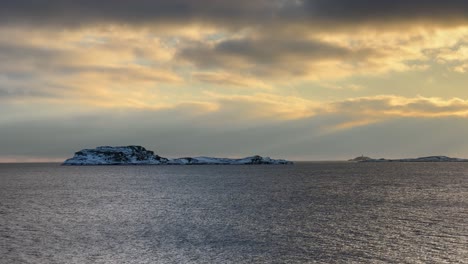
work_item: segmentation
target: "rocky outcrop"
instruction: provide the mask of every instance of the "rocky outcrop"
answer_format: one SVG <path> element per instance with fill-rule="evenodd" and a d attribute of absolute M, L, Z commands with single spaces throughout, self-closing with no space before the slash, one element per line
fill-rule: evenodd
<path fill-rule="evenodd" d="M 263 157 L 257 155 L 240 159 L 215 158 L 211 157 L 196 157 L 194 158 L 190 157 L 173 159 L 168 161 L 168 164 L 179 165 L 201 165 L 205 164 L 228 165 L 237 165 L 260 164 L 292 164 L 292 162 L 285 160 L 279 159 L 275 160 L 268 157 Z"/>
<path fill-rule="evenodd" d="M 356 162 L 360 162 L 364 161 L 373 160 L 372 158 L 365 156 L 360 156 L 358 157 L 357 157 L 353 159 L 349 159 L 348 161 Z"/>
<path fill-rule="evenodd" d="M 63 164 L 66 165 L 108 165 L 139 164 L 162 164 L 167 163 L 168 159 L 155 155 L 153 151 L 146 150 L 144 147 L 138 146 L 123 146 L 117 147 L 103 146 L 92 149 L 84 149 L 75 153 L 74 157 L 66 160 Z"/>
<path fill-rule="evenodd" d="M 426 157 L 413 158 L 401 159 L 382 159 L 384 158 L 378 159 L 370 159 L 359 161 L 362 162 L 468 162 L 468 159 L 454 158 L 449 157 L 445 156 L 430 156 Z"/>
<path fill-rule="evenodd" d="M 188 157 L 172 159 L 164 158 L 158 155 L 155 155 L 153 151 L 147 150 L 143 147 L 139 146 L 122 146 L 116 147 L 105 146 L 92 149 L 86 149 L 76 152 L 74 157 L 66 160 L 62 165 L 211 165 L 236 165 L 259 164 L 293 164 L 289 161 L 280 159 L 272 159 L 268 157 L 262 157 L 257 155 L 239 159 L 218 158 L 208 157 Z"/>

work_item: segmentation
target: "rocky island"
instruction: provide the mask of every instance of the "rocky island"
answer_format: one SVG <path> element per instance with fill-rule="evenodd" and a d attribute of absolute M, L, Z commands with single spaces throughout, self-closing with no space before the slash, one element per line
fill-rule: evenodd
<path fill-rule="evenodd" d="M 102 146 L 94 149 L 84 149 L 75 153 L 74 157 L 71 158 L 64 161 L 63 165 L 213 165 L 237 165 L 260 164 L 292 164 L 291 161 L 280 159 L 272 159 L 268 157 L 263 157 L 258 155 L 237 159 L 206 157 L 187 157 L 171 159 L 165 158 L 155 154 L 153 151 L 148 150 L 141 146 L 120 146 L 116 147 L 106 146 Z"/>
<path fill-rule="evenodd" d="M 349 159 L 348 161 L 356 162 L 360 162 L 365 161 L 372 160 L 372 158 L 362 155 L 362 156 L 357 157 L 353 159 Z"/>
<path fill-rule="evenodd" d="M 444 156 L 431 156 L 415 158 L 395 159 L 384 159 L 386 158 L 375 159 L 367 157 L 362 156 L 350 160 L 348 161 L 363 162 L 468 162 L 468 159 L 455 158 Z"/>

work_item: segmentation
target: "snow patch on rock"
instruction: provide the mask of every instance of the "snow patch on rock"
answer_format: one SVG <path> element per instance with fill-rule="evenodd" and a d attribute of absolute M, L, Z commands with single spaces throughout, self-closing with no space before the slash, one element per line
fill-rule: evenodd
<path fill-rule="evenodd" d="M 256 155 L 239 159 L 220 158 L 210 157 L 189 157 L 170 159 L 155 155 L 153 151 L 147 150 L 143 147 L 139 146 L 119 146 L 117 147 L 103 146 L 92 149 L 84 149 L 75 153 L 74 157 L 66 160 L 62 165 L 237 165 L 260 164 L 292 164 L 292 162 L 281 159 L 273 159 Z"/>
<path fill-rule="evenodd" d="M 92 149 L 84 149 L 75 153 L 74 157 L 66 160 L 63 164 L 66 165 L 118 165 L 131 164 L 129 165 L 138 164 L 161 164 L 166 163 L 168 159 L 155 155 L 153 151 L 146 150 L 144 147 L 138 146 L 119 146 L 117 147 L 103 146 Z"/>

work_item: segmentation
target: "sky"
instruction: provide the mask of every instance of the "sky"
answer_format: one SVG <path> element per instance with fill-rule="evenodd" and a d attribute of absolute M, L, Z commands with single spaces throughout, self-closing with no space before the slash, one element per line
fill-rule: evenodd
<path fill-rule="evenodd" d="M 241 157 L 255 154 L 295 160 L 340 160 L 362 155 L 374 157 L 398 158 L 437 155 L 468 157 L 468 91 L 468 2 L 463 0 L 390 0 L 235 0 L 176 0 L 166 1 L 144 0 L 3 0 L 0 9 L 0 162 L 61 161 L 80 149 L 100 146 L 141 145 L 164 157 L 197 156 Z"/>

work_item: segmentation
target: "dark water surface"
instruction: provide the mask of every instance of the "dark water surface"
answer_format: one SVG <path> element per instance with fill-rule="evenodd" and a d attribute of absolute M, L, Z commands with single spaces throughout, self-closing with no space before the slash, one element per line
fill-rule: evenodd
<path fill-rule="evenodd" d="M 0 164 L 0 263 L 468 263 L 468 163 L 299 163 L 291 166 L 112 166 L 68 167 L 55 164 Z"/>

